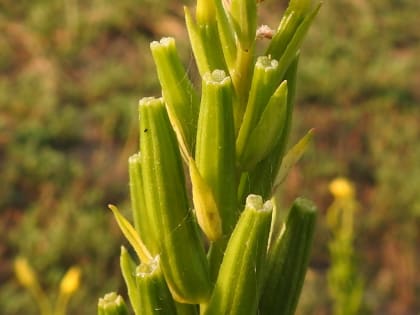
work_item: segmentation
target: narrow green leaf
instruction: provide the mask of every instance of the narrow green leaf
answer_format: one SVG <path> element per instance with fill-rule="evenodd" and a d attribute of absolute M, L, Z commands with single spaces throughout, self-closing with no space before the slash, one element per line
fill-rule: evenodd
<path fill-rule="evenodd" d="M 285 227 L 280 234 L 274 237 L 274 241 L 271 245 L 267 257 L 267 261 L 265 271 L 265 280 L 264 287 L 259 306 L 259 310 L 261 314 L 270 315 L 292 315 L 294 314 L 303 283 L 307 268 L 315 226 L 317 213 L 316 208 L 313 203 L 306 199 L 302 198 L 298 198 L 294 203 L 289 213 Z"/>
<path fill-rule="evenodd" d="M 141 261 L 147 261 L 153 258 L 150 253 L 140 238 L 137 232 L 127 219 L 125 219 L 116 206 L 112 205 L 108 205 L 109 209 L 113 212 L 115 218 L 122 232 L 133 248 Z"/>
<path fill-rule="evenodd" d="M 313 129 L 310 129 L 307 134 L 303 137 L 289 150 L 281 161 L 281 165 L 275 179 L 273 187 L 274 194 L 278 187 L 284 180 L 292 167 L 297 163 L 305 152 L 309 144 L 313 137 Z"/>

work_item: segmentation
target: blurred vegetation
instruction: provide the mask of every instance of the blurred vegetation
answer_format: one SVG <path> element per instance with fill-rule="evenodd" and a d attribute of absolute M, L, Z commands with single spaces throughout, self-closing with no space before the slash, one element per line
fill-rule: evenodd
<path fill-rule="evenodd" d="M 95 314 L 97 298 L 112 289 L 120 287 L 122 280 L 118 271 L 118 254 L 121 237 L 106 208 L 107 203 L 128 204 L 127 157 L 137 149 L 137 101 L 141 96 L 155 95 L 159 90 L 148 47 L 150 41 L 168 35 L 176 37 L 186 66 L 192 68 L 190 53 L 186 48 L 181 2 L 171 1 L 98 0 L 28 1 L 0 0 L 0 177 L 0 308 L 5 315 L 37 314 L 35 304 L 13 276 L 13 259 L 21 255 L 27 257 L 40 276 L 41 285 L 52 295 L 66 270 L 77 263 L 82 269 L 81 287 L 70 302 L 69 314 Z M 420 277 L 416 271 L 420 257 L 420 162 L 420 31 L 418 27 L 419 0 L 342 0 L 326 1 L 303 49 L 296 111 L 300 120 L 296 121 L 294 134 L 297 138 L 314 126 L 317 140 L 299 166 L 292 171 L 284 186 L 284 199 L 289 200 L 302 193 L 315 200 L 321 209 L 327 209 L 332 200 L 328 192 L 328 182 L 340 174 L 354 182 L 360 206 L 355 223 L 355 248 L 364 280 L 363 314 L 416 315 L 420 310 Z M 330 237 L 325 218 L 320 218 L 311 265 L 298 314 L 333 314 L 325 280 L 329 261 L 327 242 Z M 264 23 L 274 27 L 285 1 L 267 0 L 262 6 Z"/>

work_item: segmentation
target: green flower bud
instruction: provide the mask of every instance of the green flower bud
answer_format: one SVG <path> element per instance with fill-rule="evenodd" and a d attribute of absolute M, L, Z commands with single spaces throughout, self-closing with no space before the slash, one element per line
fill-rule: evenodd
<path fill-rule="evenodd" d="M 153 315 L 157 314 L 166 315 L 172 315 L 176 314 L 175 304 L 161 271 L 158 256 L 157 258 L 147 263 L 142 263 L 137 267 L 135 276 L 139 295 L 139 304 L 141 308 L 141 315 Z"/>
<path fill-rule="evenodd" d="M 298 62 L 298 54 L 285 74 L 285 80 L 287 80 L 288 93 L 287 94 L 287 107 L 285 120 L 280 139 L 275 146 L 273 151 L 263 160 L 256 165 L 253 170 L 243 175 L 241 179 L 241 188 L 239 192 L 239 200 L 243 200 L 248 194 L 253 193 L 259 194 L 266 199 L 271 198 L 274 181 L 281 163 L 285 151 L 287 146 L 292 120 L 294 101 L 296 86 L 296 77 Z"/>
<path fill-rule="evenodd" d="M 237 224 L 228 243 L 212 296 L 203 313 L 205 315 L 218 315 L 222 314 L 237 315 L 253 315 L 257 314 L 258 301 L 262 284 L 263 269 L 268 245 L 268 240 L 272 211 L 272 205 L 270 201 L 263 204 L 261 196 L 251 195 L 247 197 L 245 209 L 241 215 Z"/>
<path fill-rule="evenodd" d="M 199 172 L 212 191 L 217 205 L 218 214 L 222 221 L 222 229 L 223 233 L 229 235 L 233 228 L 236 222 L 238 214 L 236 210 L 236 191 L 235 146 L 235 140 L 233 114 L 232 108 L 233 96 L 232 86 L 230 77 L 226 76 L 225 72 L 220 70 L 216 70 L 211 73 L 208 73 L 204 76 L 202 84 L 202 98 L 200 108 L 198 127 L 196 152 L 195 157 L 197 167 Z"/>
<path fill-rule="evenodd" d="M 146 98 L 140 101 L 139 109 L 140 115 L 141 136 L 140 147 L 142 163 L 142 181 L 148 184 L 144 186 L 144 192 L 148 223 L 152 236 L 153 241 L 146 245 L 150 250 L 153 256 L 159 255 L 161 268 L 173 297 L 179 302 L 198 303 L 207 301 L 210 291 L 210 285 L 208 265 L 204 250 L 193 214 L 189 208 L 180 153 L 175 136 L 173 131 L 162 99 Z"/>
<path fill-rule="evenodd" d="M 145 201 L 141 171 L 141 157 L 140 152 L 129 157 L 129 180 L 130 194 L 133 216 L 134 222 L 134 226 L 136 230 L 145 244 L 150 244 L 151 233 L 149 231 L 150 227 L 147 223 L 149 220 L 144 217 L 147 215 Z"/>
<path fill-rule="evenodd" d="M 258 122 L 250 134 L 249 139 L 242 154 L 238 159 L 242 169 L 248 170 L 252 169 L 255 165 L 266 157 L 273 149 L 280 139 L 282 131 L 285 125 L 285 119 L 287 112 L 287 81 L 284 81 L 277 89 L 271 97 Z"/>
<path fill-rule="evenodd" d="M 189 148 L 194 148 L 199 108 L 199 98 L 180 60 L 176 47 L 174 38 L 169 37 L 161 39 L 159 42 L 155 41 L 151 43 L 150 47 L 156 66 L 160 83 L 167 108 L 179 122 Z"/>
<path fill-rule="evenodd" d="M 135 276 L 136 264 L 133 260 L 128 252 L 123 245 L 121 247 L 120 262 L 120 268 L 127 288 L 128 294 L 133 310 L 136 315 L 141 315 L 141 308 L 139 302 L 139 293 L 137 287 Z"/>
<path fill-rule="evenodd" d="M 246 51 L 250 49 L 254 44 L 256 35 L 257 23 L 257 0 L 231 0 L 230 9 L 230 13 L 235 31 L 242 50 Z"/>
<path fill-rule="evenodd" d="M 98 307 L 98 315 L 128 315 L 128 311 L 123 299 L 120 295 L 118 295 L 114 292 L 106 294 L 103 298 L 99 298 Z"/>
<path fill-rule="evenodd" d="M 272 44 L 268 49 L 267 54 L 271 54 L 273 57 L 278 59 L 279 63 L 277 76 L 278 82 L 282 81 L 284 75 L 297 53 L 305 37 L 321 6 L 320 2 L 311 13 L 306 15 L 302 22 L 297 25 L 296 21 L 297 17 L 291 16 L 289 22 L 285 25 L 284 30 L 279 30 L 273 39 Z M 277 41 L 277 37 L 279 37 L 278 43 Z M 285 31 L 285 34 L 280 33 Z"/>
<path fill-rule="evenodd" d="M 219 34 L 222 48 L 226 63 L 230 73 L 233 71 L 235 66 L 237 53 L 235 34 L 230 18 L 225 9 L 222 2 L 224 0 L 214 0 L 216 9 L 216 16 Z"/>
<path fill-rule="evenodd" d="M 270 57 L 263 56 L 258 58 L 254 69 L 254 73 L 251 85 L 251 89 L 249 93 L 249 97 L 246 109 L 236 142 L 237 156 L 242 156 L 249 139 L 249 135 L 255 127 L 259 120 L 261 115 L 265 108 L 277 85 L 275 85 L 277 72 L 278 62 Z"/>
<path fill-rule="evenodd" d="M 298 198 L 293 204 L 288 215 L 286 224 L 278 235 L 273 235 L 273 241 L 268 252 L 265 273 L 265 281 L 259 309 L 262 314 L 273 315 L 290 315 L 294 314 L 306 272 L 314 233 L 317 213 L 316 208 L 313 203 L 306 199 L 302 198 Z"/>

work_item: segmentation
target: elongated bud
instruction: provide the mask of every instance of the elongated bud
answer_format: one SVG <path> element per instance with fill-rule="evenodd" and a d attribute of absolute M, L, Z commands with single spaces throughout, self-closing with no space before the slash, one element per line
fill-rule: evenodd
<path fill-rule="evenodd" d="M 270 201 L 263 204 L 261 196 L 251 195 L 247 197 L 245 209 L 241 215 L 229 241 L 226 250 L 212 296 L 204 312 L 204 315 L 217 315 L 221 314 L 238 315 L 253 315 L 257 314 L 258 299 L 262 283 L 263 267 L 267 250 L 272 210 L 272 205 Z"/>
<path fill-rule="evenodd" d="M 227 66 L 230 72 L 234 69 L 236 61 L 237 49 L 235 39 L 235 32 L 229 16 L 223 5 L 222 0 L 215 0 L 216 16 L 217 22 L 220 39 L 223 52 Z"/>
<path fill-rule="evenodd" d="M 27 288 L 31 288 L 39 285 L 37 277 L 31 266 L 29 265 L 28 261 L 24 258 L 18 257 L 14 262 L 14 270 L 17 278 L 21 285 L 22 285 Z"/>
<path fill-rule="evenodd" d="M 264 199 L 271 198 L 272 195 L 273 185 L 287 146 L 292 122 L 294 103 L 294 99 L 296 87 L 296 77 L 299 55 L 297 55 L 286 73 L 285 78 L 287 82 L 288 91 L 287 96 L 287 108 L 284 126 L 282 130 L 281 136 L 273 151 L 263 160 L 254 167 L 245 178 L 241 184 L 242 189 L 239 194 L 241 201 L 250 193 L 256 193 L 262 195 Z"/>
<path fill-rule="evenodd" d="M 307 14 L 303 20 L 297 25 L 296 20 L 295 22 L 291 16 L 291 19 L 290 25 L 286 25 L 286 29 L 283 31 L 287 33 L 284 37 L 288 39 L 279 40 L 279 43 L 274 44 L 268 49 L 267 54 L 271 54 L 274 58 L 278 58 L 279 62 L 278 72 L 277 77 L 278 83 L 282 80 L 285 73 L 289 67 L 291 63 L 295 57 L 308 31 L 318 13 L 322 3 L 319 3 L 311 12 Z M 276 42 L 277 33 L 273 39 L 272 44 Z M 283 38 L 279 32 L 279 36 Z"/>
<path fill-rule="evenodd" d="M 201 37 L 201 33 L 199 27 L 193 17 L 188 7 L 184 7 L 184 11 L 186 26 L 188 33 L 192 50 L 194 55 L 198 70 L 201 76 L 202 75 L 207 72 L 211 70 L 211 62 L 208 58 L 206 50 L 206 47 L 205 47 Z"/>
<path fill-rule="evenodd" d="M 298 198 L 294 203 L 291 209 L 285 226 L 279 235 L 275 236 L 268 253 L 265 274 L 265 282 L 259 308 L 262 314 L 273 315 L 290 315 L 294 314 L 297 303 L 303 283 L 307 268 L 315 226 L 317 212 L 313 203 L 306 199 L 302 198 Z"/>
<path fill-rule="evenodd" d="M 237 36 L 242 49 L 246 51 L 254 44 L 256 34 L 257 24 L 257 4 L 256 0 L 232 0 L 230 7 L 230 13 Z"/>
<path fill-rule="evenodd" d="M 141 307 L 139 303 L 139 294 L 135 277 L 136 264 L 133 260 L 128 252 L 123 245 L 121 247 L 120 262 L 120 267 L 127 289 L 128 294 L 133 310 L 136 315 L 141 315 Z"/>
<path fill-rule="evenodd" d="M 198 24 L 201 25 L 207 25 L 214 22 L 216 17 L 215 14 L 216 10 L 214 0 L 197 0 L 196 11 L 196 19 Z"/>
<path fill-rule="evenodd" d="M 144 315 L 156 315 L 154 314 L 171 315 L 176 314 L 175 304 L 161 271 L 159 263 L 159 257 L 156 257 L 154 260 L 148 263 L 142 263 L 137 267 L 135 276 L 139 295 L 139 304 L 141 307 L 141 314 Z"/>
<path fill-rule="evenodd" d="M 289 5 L 287 10 L 294 11 L 303 16 L 304 15 L 308 13 L 310 9 L 312 4 L 312 0 L 290 0 Z"/>
<path fill-rule="evenodd" d="M 287 112 L 287 83 L 285 80 L 277 89 L 271 97 L 258 122 L 250 134 L 249 139 L 242 154 L 239 158 L 239 162 L 243 170 L 251 170 L 256 164 L 262 160 L 272 151 L 279 140 L 283 129 L 285 125 L 285 119 Z"/>
<path fill-rule="evenodd" d="M 276 33 L 272 39 L 266 53 L 271 54 L 274 58 L 279 59 L 282 55 L 296 32 L 299 26 L 307 15 L 310 14 L 312 0 L 291 0 L 285 13 L 279 25 Z"/>
<path fill-rule="evenodd" d="M 127 308 L 123 299 L 120 295 L 118 295 L 114 292 L 106 294 L 103 298 L 99 298 L 98 307 L 98 315 L 127 315 L 129 314 Z"/>
<path fill-rule="evenodd" d="M 273 58 L 279 59 L 283 54 L 300 23 L 302 22 L 302 17 L 297 15 L 297 13 L 293 11 L 286 13 L 283 17 L 276 32 L 275 33 L 267 49 L 266 54 L 273 56 Z"/>
<path fill-rule="evenodd" d="M 134 222 L 134 226 L 138 234 L 145 244 L 150 244 L 151 242 L 152 233 L 149 231 L 151 227 L 148 224 L 149 220 L 146 218 L 147 214 L 145 202 L 144 191 L 141 171 L 141 154 L 137 153 L 129 157 L 128 164 L 129 162 L 129 178 L 130 196 L 132 208 Z"/>
<path fill-rule="evenodd" d="M 197 12 L 197 19 L 195 22 L 188 8 L 184 7 L 186 24 L 193 52 L 198 68 L 200 75 L 202 76 L 213 69 L 222 69 L 227 70 L 226 63 L 219 34 L 214 5 L 213 1 L 206 0 L 202 1 L 200 0 L 200 7 Z M 211 14 L 203 13 L 207 6 L 211 7 Z M 204 10 L 200 10 L 202 2 Z"/>
<path fill-rule="evenodd" d="M 167 108 L 179 122 L 183 133 L 190 149 L 194 147 L 196 133 L 199 108 L 199 98 L 182 64 L 177 51 L 174 38 L 166 37 L 157 42 L 157 41 L 152 42 L 150 46 L 151 50 L 156 66 L 160 84 Z"/>
<path fill-rule="evenodd" d="M 197 142 L 195 158 L 197 167 L 199 172 L 212 191 L 216 202 L 218 215 L 221 219 L 223 233 L 228 234 L 232 231 L 237 218 L 236 207 L 235 154 L 235 136 L 232 105 L 233 99 L 233 92 L 230 77 L 226 76 L 225 72 L 220 70 L 216 70 L 211 73 L 208 73 L 204 76 L 202 86 L 202 98 L 200 108 L 198 127 Z"/>
<path fill-rule="evenodd" d="M 263 56 L 258 58 L 254 70 L 254 74 L 251 85 L 248 102 L 246 109 L 236 142 L 237 156 L 242 156 L 248 141 L 250 133 L 254 128 L 259 120 L 261 115 L 265 108 L 276 87 L 275 85 L 277 72 L 278 62 L 270 57 Z"/>
<path fill-rule="evenodd" d="M 80 285 L 80 283 L 81 271 L 79 267 L 73 266 L 66 273 L 62 279 L 60 283 L 60 292 L 65 295 L 71 295 L 76 292 Z"/>
<path fill-rule="evenodd" d="M 210 290 L 210 284 L 208 266 L 204 250 L 193 215 L 189 209 L 184 177 L 179 148 L 162 99 L 146 98 L 140 101 L 139 107 L 141 132 L 140 147 L 142 162 L 142 179 L 145 184 L 144 191 L 148 223 L 151 227 L 151 232 L 153 236 L 153 242 L 146 244 L 153 256 L 160 255 L 160 266 L 173 296 L 178 302 L 198 303 L 206 301 Z"/>

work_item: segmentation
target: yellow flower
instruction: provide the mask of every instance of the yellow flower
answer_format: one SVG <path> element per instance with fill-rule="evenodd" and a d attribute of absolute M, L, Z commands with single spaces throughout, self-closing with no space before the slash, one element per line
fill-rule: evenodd
<path fill-rule="evenodd" d="M 15 259 L 14 264 L 14 270 L 17 278 L 20 283 L 25 287 L 30 288 L 37 284 L 37 280 L 35 272 L 33 270 L 26 259 L 21 257 Z"/>
<path fill-rule="evenodd" d="M 333 196 L 337 199 L 343 199 L 352 198 L 354 195 L 354 187 L 352 183 L 348 180 L 346 178 L 341 177 L 334 179 L 329 185 L 329 190 Z"/>
<path fill-rule="evenodd" d="M 60 285 L 60 291 L 62 294 L 69 295 L 73 294 L 78 288 L 80 284 L 80 279 L 81 271 L 79 267 L 72 266 L 67 272 L 62 279 Z"/>

